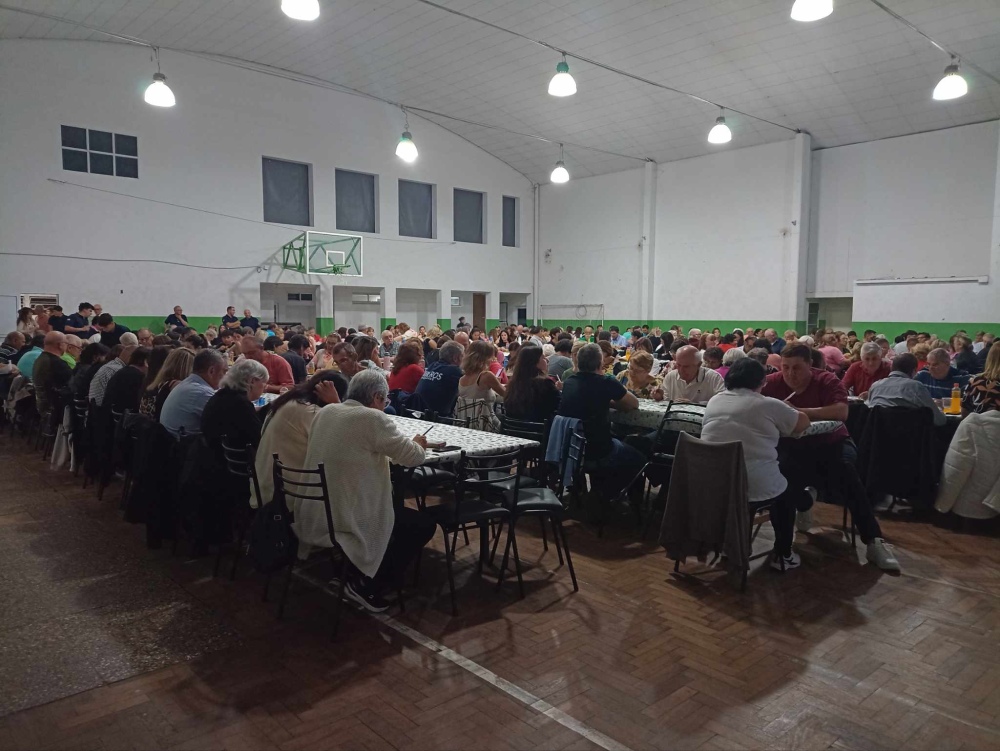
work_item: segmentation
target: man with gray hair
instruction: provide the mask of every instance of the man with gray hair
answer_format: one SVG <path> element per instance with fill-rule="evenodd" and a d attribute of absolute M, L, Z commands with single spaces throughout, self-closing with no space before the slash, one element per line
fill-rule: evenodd
<path fill-rule="evenodd" d="M 946 399 L 951 397 L 953 386 L 958 385 L 960 392 L 964 391 L 971 377 L 970 375 L 961 371 L 952 364 L 950 353 L 945 349 L 939 348 L 930 351 L 927 356 L 927 367 L 916 374 L 915 380 L 925 386 L 933 399 Z"/>
<path fill-rule="evenodd" d="M 352 565 L 343 588 L 345 594 L 369 612 L 383 612 L 388 606 L 382 595 L 387 590 L 399 585 L 406 568 L 433 536 L 436 524 L 432 515 L 406 508 L 394 509 L 389 463 L 415 468 L 424 462 L 427 439 L 420 433 L 408 439 L 384 411 L 388 397 L 388 385 L 381 371 L 369 369 L 360 372 L 351 379 L 346 400 L 340 404 L 329 404 L 318 412 L 311 425 L 305 467 L 322 467 L 327 478 L 330 506 L 290 498 L 294 518 L 293 529 L 302 546 L 332 547 L 326 514 L 331 513 L 335 539 Z"/>
<path fill-rule="evenodd" d="M 207 403 L 214 394 L 228 370 L 228 359 L 218 350 L 208 348 L 198 351 L 194 358 L 191 375 L 172 389 L 162 408 L 160 422 L 166 430 L 176 437 L 180 435 L 182 428 L 186 435 L 200 434 L 202 414 Z"/>
<path fill-rule="evenodd" d="M 449 416 L 453 414 L 458 395 L 459 381 L 463 374 L 460 365 L 465 351 L 462 345 L 455 341 L 448 341 L 440 348 L 438 359 L 427 367 L 417 386 L 415 393 L 426 408 L 444 416 Z"/>
<path fill-rule="evenodd" d="M 844 387 L 863 399 L 867 397 L 871 387 L 874 383 L 888 377 L 890 370 L 890 363 L 883 359 L 882 348 L 878 343 L 871 341 L 863 344 L 860 351 L 861 359 L 851 364 L 844 377 L 842 383 Z"/>
<path fill-rule="evenodd" d="M 882 407 L 902 407 L 916 409 L 929 408 L 933 415 L 935 425 L 940 426 L 946 424 L 946 417 L 933 400 L 928 391 L 913 380 L 917 365 L 916 357 L 910 353 L 904 353 L 893 360 L 891 373 L 884 379 L 873 385 L 869 393 L 868 404 L 869 408 Z"/>
<path fill-rule="evenodd" d="M 122 348 L 117 357 L 101 366 L 92 379 L 88 394 L 88 399 L 95 402 L 99 408 L 103 404 L 107 386 L 113 376 L 127 365 L 133 353 L 137 348 L 137 340 L 132 344 L 125 344 L 126 336 L 135 339 L 133 334 L 129 333 L 122 336 Z"/>

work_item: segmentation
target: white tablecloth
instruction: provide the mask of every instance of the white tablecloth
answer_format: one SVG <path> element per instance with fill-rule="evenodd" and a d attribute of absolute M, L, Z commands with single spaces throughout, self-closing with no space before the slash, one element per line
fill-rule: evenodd
<path fill-rule="evenodd" d="M 462 450 L 470 457 L 481 457 L 508 452 L 523 447 L 537 447 L 539 442 L 505 435 L 434 423 L 397 416 L 391 416 L 392 420 L 403 433 L 409 437 L 423 433 L 432 427 L 426 438 L 433 443 L 443 441 L 448 447 L 458 447 L 458 449 L 447 451 L 429 450 L 424 464 L 432 464 L 459 460 Z"/>

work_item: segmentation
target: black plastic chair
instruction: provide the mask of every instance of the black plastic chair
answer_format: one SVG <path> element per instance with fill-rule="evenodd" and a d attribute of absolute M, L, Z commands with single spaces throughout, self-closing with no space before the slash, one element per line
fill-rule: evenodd
<path fill-rule="evenodd" d="M 275 495 L 279 494 L 286 499 L 297 499 L 308 502 L 323 503 L 328 531 L 332 546 L 325 549 L 338 572 L 338 582 L 332 636 L 336 637 L 339 628 L 341 608 L 344 590 L 348 574 L 354 568 L 337 542 L 334 529 L 328 488 L 323 464 L 319 464 L 316 469 L 302 469 L 285 467 L 275 452 L 273 456 L 273 472 Z M 277 615 L 279 619 L 283 617 L 294 569 L 298 562 L 298 557 L 293 557 L 287 568 L 279 603 Z M 271 575 L 267 576 L 263 597 L 267 601 Z"/>
<path fill-rule="evenodd" d="M 243 553 L 244 541 L 255 511 L 263 505 L 259 483 L 255 467 L 256 451 L 250 443 L 242 447 L 229 443 L 228 436 L 222 435 L 221 442 L 227 471 L 232 477 L 244 483 L 248 489 L 247 498 L 240 497 L 240 502 L 235 510 L 235 525 L 238 532 L 234 556 L 229 578 L 235 580 L 238 564 Z M 224 546 L 220 544 L 217 554 L 213 571 L 213 577 L 217 576 L 223 556 Z M 252 506 L 244 501 L 256 500 L 256 504 Z M 249 497 L 252 492 L 253 500 Z"/>
<path fill-rule="evenodd" d="M 72 442 L 74 469 L 74 476 L 78 476 L 82 464 L 85 459 L 89 444 L 86 433 L 89 404 L 87 398 L 74 398 L 72 404 L 72 433 L 70 437 Z"/>
<path fill-rule="evenodd" d="M 510 512 L 505 506 L 487 500 L 490 488 L 503 482 L 512 474 L 518 479 L 523 469 L 519 450 L 489 456 L 491 465 L 488 472 L 474 472 L 474 476 L 470 476 L 464 451 L 456 468 L 458 478 L 454 485 L 454 500 L 426 508 L 424 512 L 431 515 L 442 531 L 444 538 L 449 587 L 453 614 L 457 616 L 457 607 L 454 582 L 453 566 L 457 533 L 477 526 L 480 536 L 480 552 L 477 564 L 477 573 L 481 573 L 483 565 L 489 553 L 489 531 L 493 523 L 509 520 Z M 519 582 L 522 577 L 519 560 L 517 566 Z M 514 488 L 515 497 L 520 485 L 515 479 Z M 480 496 L 475 499 L 465 498 L 467 493 Z M 512 527 L 507 534 L 514 536 Z M 516 559 L 516 542 L 513 543 Z M 491 474 L 502 475 L 494 478 Z"/>

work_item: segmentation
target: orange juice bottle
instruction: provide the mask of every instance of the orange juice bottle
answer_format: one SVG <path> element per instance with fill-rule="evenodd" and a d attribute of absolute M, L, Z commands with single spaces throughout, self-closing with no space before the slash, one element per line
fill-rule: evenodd
<path fill-rule="evenodd" d="M 961 391 L 958 383 L 954 383 L 951 393 L 950 405 L 946 411 L 949 414 L 961 414 Z"/>

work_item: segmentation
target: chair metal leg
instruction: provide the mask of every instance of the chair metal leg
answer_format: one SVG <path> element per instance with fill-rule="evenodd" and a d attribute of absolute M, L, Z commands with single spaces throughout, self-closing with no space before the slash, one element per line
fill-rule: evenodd
<path fill-rule="evenodd" d="M 543 549 L 546 553 L 548 550 L 547 533 L 545 523 L 546 519 L 544 515 L 539 515 L 539 518 L 543 543 Z"/>
<path fill-rule="evenodd" d="M 570 573 L 574 591 L 578 592 L 579 588 L 572 561 L 565 529 L 561 519 L 557 521 L 554 520 L 553 523 L 562 539 L 562 545 L 565 555 L 566 563 Z"/>
<path fill-rule="evenodd" d="M 522 570 L 517 547 L 515 531 L 516 525 L 512 522 L 509 527 L 509 536 L 512 547 L 520 595 L 521 599 L 524 599 L 525 595 L 522 574 Z"/>
<path fill-rule="evenodd" d="M 511 547 L 511 540 L 510 531 L 508 531 L 507 541 L 505 545 L 505 550 L 501 562 L 496 586 L 496 590 L 499 591 L 502 585 L 504 576 L 506 571 L 507 564 Z M 513 529 L 513 523 L 512 522 L 509 529 Z"/>
<path fill-rule="evenodd" d="M 277 616 L 278 620 L 282 619 L 292 578 L 295 563 L 294 559 L 288 566 L 284 585 L 280 599 Z"/>
<path fill-rule="evenodd" d="M 452 607 L 452 615 L 457 617 L 457 605 L 453 569 L 454 543 L 449 547 L 449 536 L 447 530 L 443 529 L 446 557 L 446 562 L 450 595 Z M 457 528 L 455 540 L 457 540 Z"/>
<path fill-rule="evenodd" d="M 234 581 L 237 573 L 238 565 L 242 556 L 243 550 L 243 546 L 249 524 L 248 513 L 244 511 L 244 518 L 239 524 L 239 533 L 237 545 L 234 554 L 234 558 L 230 573 L 230 580 Z"/>
<path fill-rule="evenodd" d="M 334 614 L 334 621 L 331 639 L 335 639 L 339 630 L 341 612 L 344 589 L 346 582 L 348 571 L 348 561 L 347 556 L 342 554 L 341 563 L 339 573 L 339 582 L 337 592 Z"/>
<path fill-rule="evenodd" d="M 492 549 L 489 558 L 490 565 L 493 565 L 495 558 L 496 552 L 502 533 L 505 522 L 505 520 L 501 519 L 496 527 Z"/>
<path fill-rule="evenodd" d="M 416 587 L 418 585 L 419 581 L 421 561 L 422 561 L 423 549 L 421 549 L 417 554 L 416 559 L 414 565 L 414 571 L 412 587 Z"/>
<path fill-rule="evenodd" d="M 543 530 L 546 520 L 550 523 L 552 527 L 554 541 L 560 566 L 564 565 L 564 562 L 557 521 L 557 516 L 553 514 L 551 515 L 544 515 L 541 517 L 543 526 Z"/>
<path fill-rule="evenodd" d="M 482 576 L 484 561 L 489 557 L 489 527 L 488 523 L 484 522 L 478 525 L 480 546 L 480 550 L 477 562 L 476 573 L 478 576 Z"/>

